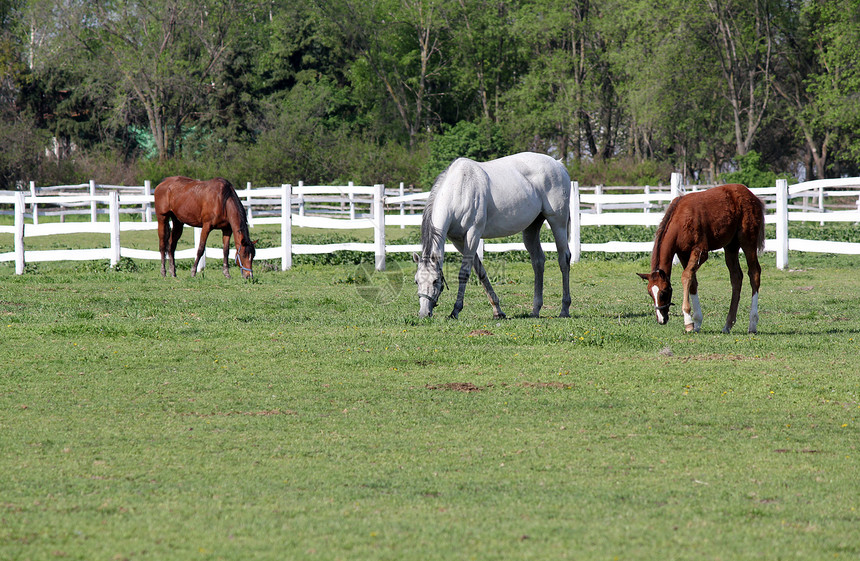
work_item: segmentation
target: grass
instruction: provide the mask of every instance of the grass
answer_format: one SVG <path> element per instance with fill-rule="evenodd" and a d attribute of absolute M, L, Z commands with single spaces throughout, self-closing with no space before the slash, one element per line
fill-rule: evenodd
<path fill-rule="evenodd" d="M 544 317 L 531 320 L 531 265 L 493 256 L 487 264 L 510 320 L 495 322 L 479 286 L 470 284 L 460 321 L 444 320 L 453 303 L 453 290 L 443 293 L 439 317 L 419 322 L 410 264 L 391 262 L 395 274 L 382 278 L 357 265 L 299 265 L 286 273 L 255 265 L 257 283 L 224 279 L 216 267 L 192 280 L 183 260 L 179 279 L 161 279 L 155 262 L 126 263 L 118 272 L 93 263 L 41 263 L 19 277 L 10 263 L 0 265 L 3 289 L 0 299 L 0 474 L 0 559 L 842 559 L 860 555 L 857 466 L 860 461 L 860 295 L 855 258 L 791 254 L 789 272 L 773 269 L 773 255 L 765 255 L 759 335 L 743 332 L 750 296 L 746 285 L 735 334 L 721 334 L 731 288 L 718 254 L 700 270 L 704 332 L 687 336 L 676 312 L 666 327 L 657 325 L 642 282 L 633 273 L 647 269 L 646 258 L 588 259 L 572 268 L 572 319 L 558 319 L 559 275 L 553 259 L 548 261 Z"/>

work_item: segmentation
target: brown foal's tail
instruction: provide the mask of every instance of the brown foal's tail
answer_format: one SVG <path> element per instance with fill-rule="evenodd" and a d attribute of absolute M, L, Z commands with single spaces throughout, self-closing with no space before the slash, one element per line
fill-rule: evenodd
<path fill-rule="evenodd" d="M 765 205 L 763 201 L 757 197 L 756 198 L 759 204 L 757 208 L 759 228 L 757 234 L 757 241 L 756 245 L 757 249 L 757 254 L 761 255 L 764 251 L 766 231 L 765 226 Z"/>

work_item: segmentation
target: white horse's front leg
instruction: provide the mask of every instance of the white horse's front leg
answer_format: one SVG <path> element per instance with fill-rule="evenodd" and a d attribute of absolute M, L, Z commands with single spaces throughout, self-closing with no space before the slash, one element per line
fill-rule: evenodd
<path fill-rule="evenodd" d="M 494 314 L 494 319 L 505 319 L 506 315 L 502 311 L 500 307 L 500 301 L 493 289 L 485 269 L 480 259 L 476 255 L 474 263 L 475 271 L 479 279 L 483 286 L 493 308 Z"/>
<path fill-rule="evenodd" d="M 464 256 L 462 260 L 461 267 L 458 276 L 459 283 L 457 296 L 454 307 L 450 315 L 450 319 L 457 319 L 460 312 L 464 305 L 464 296 L 467 282 L 471 273 L 472 263 L 473 257 L 468 257 Z"/>

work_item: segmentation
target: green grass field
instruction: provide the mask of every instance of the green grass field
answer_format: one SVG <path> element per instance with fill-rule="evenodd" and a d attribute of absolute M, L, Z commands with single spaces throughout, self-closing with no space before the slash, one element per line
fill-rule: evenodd
<path fill-rule="evenodd" d="M 649 268 L 645 257 L 588 258 L 572 268 L 572 319 L 555 318 L 561 298 L 559 272 L 551 255 L 547 267 L 544 318 L 530 319 L 532 275 L 530 264 L 497 256 L 487 262 L 509 321 L 495 321 L 480 287 L 470 283 L 460 321 L 447 321 L 455 290 L 445 291 L 436 318 L 418 321 L 412 264 L 391 262 L 388 276 L 351 264 L 300 264 L 286 273 L 257 262 L 254 283 L 224 278 L 212 260 L 205 274 L 192 280 L 189 260 L 180 262 L 178 279 L 161 279 L 155 262 L 125 262 L 114 272 L 101 263 L 39 263 L 17 277 L 12 264 L 0 264 L 0 559 L 320 559 L 324 560 L 575 559 L 856 559 L 860 554 L 860 281 L 856 258 L 792 254 L 788 271 L 775 270 L 773 254 L 765 254 L 758 335 L 745 334 L 750 288 L 745 285 L 735 334 L 721 334 L 731 290 L 722 257 L 715 253 L 699 274 L 705 322 L 701 334 L 686 335 L 676 307 L 668 326 L 657 325 L 642 282 L 634 275 Z"/>

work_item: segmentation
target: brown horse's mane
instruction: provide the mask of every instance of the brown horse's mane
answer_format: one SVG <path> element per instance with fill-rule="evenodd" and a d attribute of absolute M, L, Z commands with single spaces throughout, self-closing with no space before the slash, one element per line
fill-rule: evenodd
<path fill-rule="evenodd" d="M 663 238 L 681 199 L 681 197 L 677 197 L 671 201 L 671 202 L 667 208 L 655 234 L 655 240 L 651 258 L 651 264 L 652 272 L 656 270 L 658 266 L 661 246 L 663 241 Z"/>
<path fill-rule="evenodd" d="M 242 238 L 241 244 L 244 246 L 250 246 L 253 251 L 253 243 L 250 237 L 247 216 L 247 212 L 239 197 L 230 181 L 222 178 L 218 178 L 222 183 L 226 191 L 224 198 L 223 196 L 225 214 L 229 216 L 227 205 L 229 200 L 235 205 L 239 220 L 238 228 Z"/>

